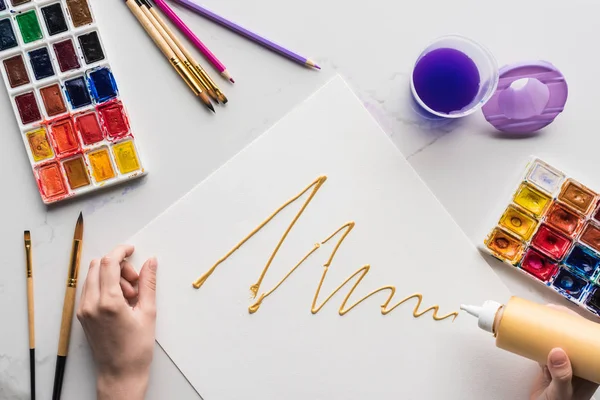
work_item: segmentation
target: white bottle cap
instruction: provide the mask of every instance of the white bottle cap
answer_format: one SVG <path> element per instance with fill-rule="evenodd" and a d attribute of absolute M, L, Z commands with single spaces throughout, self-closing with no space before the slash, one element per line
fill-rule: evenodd
<path fill-rule="evenodd" d="M 493 333 L 494 322 L 496 315 L 498 311 L 503 305 L 499 303 L 494 301 L 485 301 L 482 306 L 461 305 L 461 310 L 465 311 L 470 314 L 478 318 L 478 326 L 482 329 L 491 333 Z"/>

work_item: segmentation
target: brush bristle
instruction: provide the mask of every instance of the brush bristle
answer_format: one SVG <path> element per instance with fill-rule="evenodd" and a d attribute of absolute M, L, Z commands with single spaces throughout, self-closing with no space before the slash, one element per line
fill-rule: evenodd
<path fill-rule="evenodd" d="M 82 213 L 80 212 L 76 225 L 74 236 L 75 241 L 76 240 L 82 240 L 83 236 L 83 232 L 84 224 Z"/>
<path fill-rule="evenodd" d="M 25 231 L 24 234 L 24 240 L 30 241 L 31 239 L 30 235 L 30 231 Z"/>

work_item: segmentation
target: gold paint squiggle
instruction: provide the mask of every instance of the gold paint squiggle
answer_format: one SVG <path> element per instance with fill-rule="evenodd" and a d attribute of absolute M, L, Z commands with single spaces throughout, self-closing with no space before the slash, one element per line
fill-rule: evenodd
<path fill-rule="evenodd" d="M 266 273 L 284 241 L 295 224 L 301 216 L 318 191 L 327 179 L 327 176 L 321 176 L 312 183 L 297 195 L 289 200 L 258 226 L 247 236 L 230 250 L 227 254 L 220 259 L 203 275 L 193 283 L 194 288 L 198 289 L 212 274 L 220 264 L 226 260 L 243 245 L 288 206 L 293 203 L 303 195 L 312 189 L 312 191 L 307 199 L 286 230 L 269 259 L 260 276 L 258 281 L 250 289 L 255 297 Z"/>
<path fill-rule="evenodd" d="M 358 277 L 345 297 L 338 311 L 339 315 L 343 316 L 369 298 L 381 292 L 388 292 L 387 298 L 381 306 L 381 314 L 387 315 L 401 305 L 412 299 L 418 299 L 413 311 L 413 317 L 417 318 L 433 310 L 432 317 L 435 321 L 439 321 L 450 318 L 454 321 L 458 315 L 457 311 L 438 317 L 439 306 L 435 305 L 420 311 L 423 298 L 422 294 L 416 293 L 404 298 L 390 306 L 396 292 L 396 286 L 384 286 L 375 290 L 348 306 L 350 298 L 372 267 L 368 264 L 360 268 L 352 274 L 327 297 L 318 307 L 317 302 L 324 282 L 330 267 L 339 249 L 349 234 L 355 228 L 355 223 L 351 221 L 343 225 L 323 241 L 314 245 L 312 249 L 270 290 L 261 294 L 253 305 L 249 306 L 249 313 L 256 313 L 265 299 L 277 290 L 307 259 L 324 245 L 339 235 L 340 236 L 327 261 L 324 265 L 324 269 L 312 302 L 311 313 L 316 314 L 345 286 Z M 274 259 L 288 235 L 326 180 L 327 176 L 320 176 L 300 193 L 285 203 L 259 225 L 247 236 L 238 243 L 224 256 L 220 259 L 204 274 L 193 283 L 194 288 L 200 288 L 216 269 L 220 265 L 287 207 L 308 192 L 311 193 L 291 222 L 276 246 L 267 263 L 263 269 L 257 282 L 249 288 L 255 299 L 263 280 Z"/>

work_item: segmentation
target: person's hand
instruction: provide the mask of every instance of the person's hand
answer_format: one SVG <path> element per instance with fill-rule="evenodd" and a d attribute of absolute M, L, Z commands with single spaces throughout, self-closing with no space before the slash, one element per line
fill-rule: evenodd
<path fill-rule="evenodd" d="M 540 365 L 541 370 L 534 384 L 530 398 L 532 400 L 587 400 L 591 399 L 598 388 L 598 385 L 580 378 L 574 377 L 570 361 L 566 353 L 561 348 L 555 348 L 548 354 L 547 365 Z M 552 305 L 547 306 L 558 310 L 576 315 L 576 313 L 565 307 Z"/>
<path fill-rule="evenodd" d="M 118 247 L 100 260 L 93 260 L 90 265 L 77 312 L 77 316 L 83 327 L 97 367 L 97 392 L 98 400 L 106 399 L 117 400 L 123 399 L 132 400 L 143 399 L 146 391 L 153 354 L 155 337 L 156 305 L 156 278 L 157 262 L 155 258 L 149 259 L 143 266 L 139 275 L 126 259 L 134 253 L 134 246 L 123 245 Z"/>

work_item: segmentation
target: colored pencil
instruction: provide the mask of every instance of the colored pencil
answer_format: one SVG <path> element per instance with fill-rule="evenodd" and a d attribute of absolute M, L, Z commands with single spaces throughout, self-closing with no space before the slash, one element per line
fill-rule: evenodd
<path fill-rule="evenodd" d="M 321 69 L 315 62 L 283 47 L 241 26 L 218 15 L 202 6 L 189 0 L 171 0 L 187 8 L 208 19 L 261 45 L 266 48 L 275 52 L 287 58 L 303 65 L 317 69 Z"/>
<path fill-rule="evenodd" d="M 232 83 L 235 83 L 234 79 L 230 75 L 225 66 L 194 33 L 177 15 L 163 0 L 155 0 L 156 4 L 188 38 L 194 45 L 214 67 L 218 70 L 221 75 Z"/>
<path fill-rule="evenodd" d="M 178 58 L 173 50 L 145 14 L 142 10 L 142 3 L 138 0 L 125 0 L 126 4 L 147 33 L 169 61 L 173 67 L 194 93 L 194 94 L 200 98 L 207 108 L 214 113 L 215 111 L 209 97 L 204 91 L 192 74 L 185 66 L 182 61 Z"/>
<path fill-rule="evenodd" d="M 35 378 L 35 335 L 34 312 L 34 296 L 33 277 L 32 254 L 31 237 L 29 231 L 24 231 L 24 242 L 26 257 L 27 296 L 28 308 L 28 323 L 29 337 L 30 359 L 30 385 L 31 399 L 35 400 L 36 393 Z"/>
<path fill-rule="evenodd" d="M 153 23 L 156 22 L 155 26 L 159 25 L 169 38 L 168 42 L 176 47 L 174 51 L 182 53 L 179 56 L 183 61 L 186 66 L 195 77 L 202 85 L 206 91 L 217 103 L 220 101 L 224 103 L 228 101 L 226 97 L 211 79 L 207 75 L 205 71 L 195 59 L 191 53 L 167 24 L 153 5 L 150 0 L 141 0 L 144 6 L 144 9 L 148 16 L 153 18 Z M 162 30 L 157 27 L 160 32 Z"/>
<path fill-rule="evenodd" d="M 72 323 L 76 298 L 77 282 L 83 243 L 83 229 L 84 227 L 82 214 L 80 212 L 75 228 L 70 260 L 64 300 L 58 348 L 52 400 L 60 400 L 65 371 L 71 333 Z"/>
<path fill-rule="evenodd" d="M 202 43 L 198 38 L 170 7 L 166 4 L 164 0 L 154 0 L 157 6 L 178 28 L 197 48 Z M 192 54 L 188 52 L 186 55 L 199 74 L 202 76 L 216 94 L 221 102 L 227 103 L 227 99 L 223 93 L 214 81 L 202 67 L 198 62 L 194 60 Z M 233 79 L 228 74 L 226 70 L 224 76 L 233 83 L 234 83 Z M 179 46 L 183 49 L 186 48 L 178 41 Z"/>

